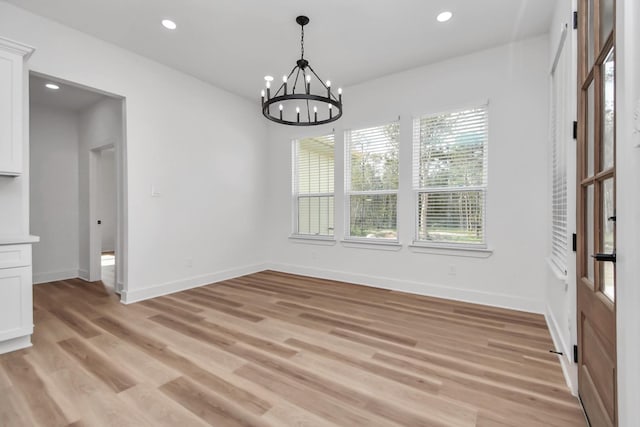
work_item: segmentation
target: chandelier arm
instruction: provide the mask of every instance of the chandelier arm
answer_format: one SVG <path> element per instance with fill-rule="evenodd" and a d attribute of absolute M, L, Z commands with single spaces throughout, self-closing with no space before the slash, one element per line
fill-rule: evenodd
<path fill-rule="evenodd" d="M 295 66 L 298 68 L 295 79 L 294 84 L 292 90 L 293 93 L 295 93 L 295 89 L 296 89 L 300 73 L 300 67 Z"/>
<path fill-rule="evenodd" d="M 324 82 L 313 69 L 309 64 L 308 67 L 315 76 L 318 79 L 325 89 L 329 89 L 328 88 Z"/>
<path fill-rule="evenodd" d="M 308 122 L 311 123 L 311 118 L 310 111 L 309 100 L 307 99 L 306 101 L 308 117 Z"/>
<path fill-rule="evenodd" d="M 313 69 L 310 65 L 308 67 L 319 81 L 320 81 L 324 88 L 328 90 L 329 89 L 327 85 L 324 82 Z M 332 99 L 339 102 L 339 100 L 335 95 L 333 91 L 332 90 L 330 94 Z"/>
<path fill-rule="evenodd" d="M 274 96 L 275 97 L 279 95 L 281 91 L 284 91 L 284 83 L 282 83 L 279 87 L 277 91 Z M 287 80 L 292 76 L 296 68 L 298 68 L 297 64 L 296 66 L 293 67 L 287 78 Z"/>

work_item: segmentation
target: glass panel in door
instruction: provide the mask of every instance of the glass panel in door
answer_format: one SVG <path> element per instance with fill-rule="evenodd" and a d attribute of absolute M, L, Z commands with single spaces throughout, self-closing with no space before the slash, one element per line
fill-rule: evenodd
<path fill-rule="evenodd" d="M 615 72 L 614 51 L 611 50 L 602 66 L 602 74 L 603 82 L 602 95 L 603 99 L 602 120 L 601 163 L 601 170 L 606 170 L 612 168 L 614 164 L 614 151 L 615 107 L 615 79 Z"/>
<path fill-rule="evenodd" d="M 615 250 L 615 222 L 614 218 L 615 214 L 614 205 L 614 180 L 611 178 L 603 181 L 602 186 L 602 218 L 600 244 L 603 253 L 612 254 Z M 614 301 L 615 295 L 615 263 L 609 262 L 600 262 L 600 278 L 601 290 L 610 300 Z"/>

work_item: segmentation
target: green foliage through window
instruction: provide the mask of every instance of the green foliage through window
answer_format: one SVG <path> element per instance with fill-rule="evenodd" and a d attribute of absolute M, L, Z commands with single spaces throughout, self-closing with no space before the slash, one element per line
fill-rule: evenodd
<path fill-rule="evenodd" d="M 422 117 L 414 121 L 414 185 L 417 201 L 417 241 L 474 244 L 485 244 L 485 198 L 487 183 L 488 117 L 486 105 L 479 108 L 469 109 L 443 114 Z"/>
<path fill-rule="evenodd" d="M 294 186 L 293 190 L 295 202 L 296 228 L 294 233 L 304 235 L 329 236 L 334 235 L 334 138 L 332 134 L 328 136 L 302 139 L 294 141 L 294 153 L 293 157 L 294 165 Z"/>
<path fill-rule="evenodd" d="M 399 184 L 399 122 L 386 125 L 363 129 L 346 131 L 346 139 L 348 168 L 347 173 L 347 196 L 349 225 L 348 236 L 353 237 L 379 239 L 397 239 L 397 192 Z"/>

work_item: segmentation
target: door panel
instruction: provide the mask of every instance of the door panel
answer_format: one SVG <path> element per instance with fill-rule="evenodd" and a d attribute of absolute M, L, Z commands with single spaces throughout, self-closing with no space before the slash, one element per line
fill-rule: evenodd
<path fill-rule="evenodd" d="M 615 243 L 616 229 L 615 118 L 615 0 L 579 0 L 579 77 L 578 121 L 577 230 L 578 247 L 577 262 L 577 288 L 579 394 L 589 420 L 594 427 L 617 426 L 615 283 Z"/>

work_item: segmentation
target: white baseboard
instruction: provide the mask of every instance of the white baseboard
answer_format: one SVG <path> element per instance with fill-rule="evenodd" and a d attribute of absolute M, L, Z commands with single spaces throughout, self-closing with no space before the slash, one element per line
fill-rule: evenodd
<path fill-rule="evenodd" d="M 578 371 L 577 364 L 573 363 L 572 359 L 573 351 L 565 341 L 562 336 L 556 319 L 549 305 L 546 305 L 545 318 L 556 350 L 561 352 L 564 354 L 558 356 L 561 364 L 562 369 L 567 385 L 574 396 L 578 396 Z"/>
<path fill-rule="evenodd" d="M 173 293 L 230 279 L 262 271 L 266 269 L 265 264 L 258 264 L 226 270 L 214 273 L 184 279 L 139 289 L 123 290 L 121 294 L 121 301 L 125 304 L 129 304 Z"/>
<path fill-rule="evenodd" d="M 33 284 L 38 284 L 70 279 L 77 278 L 79 277 L 79 269 L 71 269 L 69 270 L 65 270 L 52 272 L 36 273 L 34 271 L 33 278 Z"/>
<path fill-rule="evenodd" d="M 79 278 L 86 281 L 90 281 L 90 278 L 89 273 L 87 270 L 81 269 L 79 270 L 78 271 L 78 276 Z"/>
<path fill-rule="evenodd" d="M 404 280 L 400 280 L 387 277 L 374 276 L 300 266 L 274 263 L 276 264 L 266 264 L 269 269 L 286 273 L 297 274 L 319 278 L 346 282 L 428 296 L 517 310 L 540 314 L 544 314 L 544 303 L 540 301 L 503 294 L 478 291 L 470 289 L 456 288 L 441 285 Z"/>
<path fill-rule="evenodd" d="M 15 338 L 0 342 L 0 354 L 11 352 L 30 347 L 32 346 L 31 339 L 31 335 L 27 335 L 21 337 Z"/>

